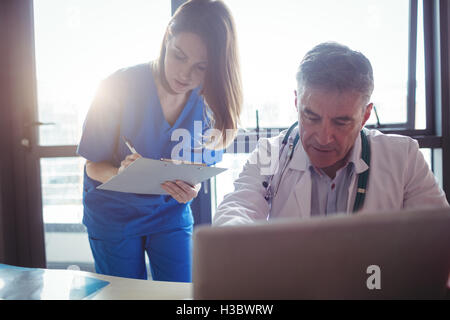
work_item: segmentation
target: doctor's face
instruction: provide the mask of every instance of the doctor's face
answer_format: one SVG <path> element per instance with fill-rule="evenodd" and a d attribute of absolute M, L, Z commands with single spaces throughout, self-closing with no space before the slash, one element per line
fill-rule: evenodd
<path fill-rule="evenodd" d="M 353 146 L 356 139 L 360 131 L 370 116 L 372 104 L 366 106 L 364 97 L 359 92 L 351 91 L 340 92 L 304 87 L 297 98 L 297 108 L 299 113 L 300 135 L 303 146 L 310 160 L 311 164 L 318 168 L 323 169 L 328 174 L 327 169 L 331 170 L 333 177 L 336 171 L 345 164 L 346 156 Z"/>
<path fill-rule="evenodd" d="M 166 53 L 164 62 L 165 66 L 165 74 L 168 84 L 175 94 L 185 94 L 203 84 L 208 64 L 207 53 L 207 49 L 202 39 L 196 34 L 188 32 L 183 32 L 171 37 L 166 44 Z"/>

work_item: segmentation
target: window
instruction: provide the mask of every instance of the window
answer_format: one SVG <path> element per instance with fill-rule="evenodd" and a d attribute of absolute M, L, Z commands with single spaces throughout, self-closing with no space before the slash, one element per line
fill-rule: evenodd
<path fill-rule="evenodd" d="M 385 0 L 360 1 L 356 0 L 336 1 L 332 0 L 304 1 L 279 0 L 276 4 L 272 1 L 250 1 L 226 0 L 235 17 L 241 56 L 245 98 L 243 125 L 248 128 L 256 127 L 255 113 L 259 111 L 259 126 L 264 127 L 287 127 L 296 120 L 296 111 L 294 107 L 294 91 L 296 87 L 295 74 L 302 57 L 314 46 L 325 41 L 337 41 L 365 54 L 371 62 L 374 70 L 375 88 L 372 99 L 377 108 L 381 124 L 403 123 L 407 122 L 408 70 L 409 37 L 410 1 L 406 0 L 393 1 Z M 374 114 L 369 123 L 376 124 L 376 119 Z M 420 64 L 418 70 L 422 70 L 423 60 L 418 60 Z M 424 103 L 419 103 L 420 108 L 424 108 Z M 418 83 L 423 86 L 423 80 Z"/>
<path fill-rule="evenodd" d="M 139 0 L 124 1 L 120 0 L 36 0 L 34 4 L 35 38 L 35 46 L 39 115 L 39 121 L 50 124 L 40 127 L 39 137 L 40 145 L 78 145 L 85 116 L 100 81 L 118 69 L 149 61 L 157 57 L 166 25 L 170 17 L 170 1 L 164 0 L 155 1 Z"/>

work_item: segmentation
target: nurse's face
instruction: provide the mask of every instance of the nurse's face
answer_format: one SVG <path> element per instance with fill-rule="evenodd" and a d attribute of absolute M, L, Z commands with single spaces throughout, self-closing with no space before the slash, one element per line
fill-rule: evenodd
<path fill-rule="evenodd" d="M 175 94 L 185 94 L 195 88 L 203 84 L 208 64 L 207 49 L 202 39 L 196 34 L 188 32 L 182 32 L 170 38 L 166 44 L 165 67 L 165 74 L 168 84 Z"/>
<path fill-rule="evenodd" d="M 341 92 L 310 88 L 304 88 L 297 98 L 297 106 L 299 113 L 300 135 L 303 146 L 311 162 L 315 167 L 323 169 L 328 174 L 334 177 L 335 172 L 344 165 L 346 156 L 353 146 L 360 131 L 370 116 L 372 104 L 366 105 L 364 97 L 358 92 L 352 91 Z"/>

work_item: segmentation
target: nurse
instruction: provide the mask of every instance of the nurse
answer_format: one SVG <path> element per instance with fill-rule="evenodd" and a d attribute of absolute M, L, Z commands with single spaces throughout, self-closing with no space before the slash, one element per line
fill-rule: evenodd
<path fill-rule="evenodd" d="M 235 28 L 231 14 L 222 1 L 206 0 L 191 0 L 180 6 L 168 24 L 163 40 L 159 58 L 152 62 L 122 69 L 114 73 L 102 82 L 85 120 L 82 136 L 77 153 L 86 159 L 83 197 L 84 213 L 83 222 L 86 226 L 97 273 L 131 278 L 146 279 L 145 252 L 149 259 L 153 280 L 191 282 L 191 239 L 193 223 L 190 201 L 197 196 L 200 186 L 192 186 L 182 181 L 168 181 L 161 186 L 169 195 L 140 195 L 95 189 L 142 156 L 155 159 L 170 158 L 205 162 L 208 166 L 221 159 L 221 150 L 234 139 L 242 103 L 242 89 L 237 52 Z M 189 132 L 190 139 L 179 142 L 177 131 Z M 122 138 L 127 138 L 138 152 L 132 154 Z M 209 157 L 201 157 L 205 150 L 209 151 Z M 173 152 L 178 149 L 181 142 L 181 152 Z"/>

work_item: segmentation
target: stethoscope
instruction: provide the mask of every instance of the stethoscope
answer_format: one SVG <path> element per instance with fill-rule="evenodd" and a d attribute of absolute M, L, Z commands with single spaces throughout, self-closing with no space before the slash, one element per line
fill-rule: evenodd
<path fill-rule="evenodd" d="M 291 133 L 297 126 L 299 122 L 296 122 L 289 127 L 283 139 L 279 154 L 279 163 L 281 163 L 281 159 L 285 148 L 289 142 L 289 150 L 283 164 L 279 179 L 274 192 L 272 190 L 272 185 L 275 174 L 270 175 L 267 181 L 263 181 L 263 185 L 266 190 L 264 197 L 269 204 L 275 196 L 276 196 L 281 182 L 288 165 L 292 159 L 296 147 L 300 138 L 298 131 L 294 138 L 291 137 Z M 362 207 L 364 203 L 368 179 L 369 173 L 369 169 L 357 175 L 358 177 L 357 192 L 353 208 L 353 212 L 357 211 Z M 361 130 L 362 158 L 366 164 L 370 167 L 370 160 L 371 156 L 370 149 L 370 145 L 367 136 L 363 130 Z"/>

